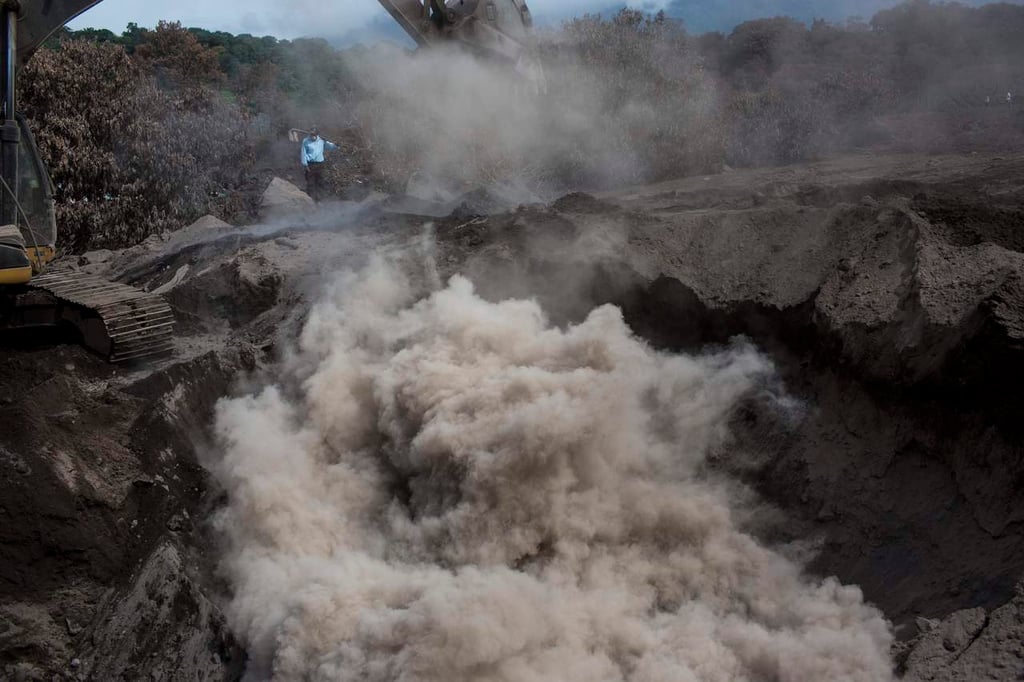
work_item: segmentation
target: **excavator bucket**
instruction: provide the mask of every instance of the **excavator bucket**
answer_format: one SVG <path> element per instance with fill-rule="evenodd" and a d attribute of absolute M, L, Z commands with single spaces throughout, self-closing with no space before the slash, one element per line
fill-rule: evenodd
<path fill-rule="evenodd" d="M 527 43 L 528 33 L 532 25 L 532 18 L 526 3 L 521 0 L 378 0 L 395 20 L 419 46 L 424 47 L 442 43 L 456 43 L 475 51 L 517 65 L 531 58 Z"/>

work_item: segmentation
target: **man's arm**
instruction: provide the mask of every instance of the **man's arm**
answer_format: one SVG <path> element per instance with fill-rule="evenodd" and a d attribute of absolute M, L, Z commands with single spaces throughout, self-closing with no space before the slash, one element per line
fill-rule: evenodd
<path fill-rule="evenodd" d="M 340 149 L 340 147 L 334 143 L 326 140 L 324 140 L 325 145 L 325 149 L 332 151 Z"/>
<path fill-rule="evenodd" d="M 308 162 L 307 157 L 305 146 L 305 142 L 300 144 L 300 163 L 304 168 L 308 166 Z"/>

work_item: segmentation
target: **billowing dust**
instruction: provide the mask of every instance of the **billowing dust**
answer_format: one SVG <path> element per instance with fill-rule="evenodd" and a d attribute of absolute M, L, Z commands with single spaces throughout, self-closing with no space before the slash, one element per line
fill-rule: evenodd
<path fill-rule="evenodd" d="M 250 652 L 250 680 L 611 680 L 680 681 L 684 680 L 890 680 L 890 628 L 879 611 L 863 602 L 859 588 L 805 578 L 799 566 L 740 531 L 725 487 L 703 467 L 708 448 L 728 446 L 727 418 L 736 404 L 771 379 L 772 367 L 755 349 L 743 344 L 696 357 L 656 352 L 631 333 L 617 308 L 603 305 L 574 327 L 553 328 L 535 302 L 522 300 L 487 303 L 460 277 L 424 293 L 401 265 L 377 257 L 365 271 L 344 275 L 313 310 L 293 353 L 282 363 L 276 382 L 251 395 L 220 402 L 216 421 L 222 448 L 213 467 L 229 496 L 219 524 L 226 541 L 222 568 L 234 589 L 228 615 Z"/>
<path fill-rule="evenodd" d="M 620 186 L 650 178 L 655 147 L 659 156 L 672 152 L 676 173 L 687 171 L 692 149 L 712 134 L 717 102 L 714 84 L 704 76 L 698 61 L 685 49 L 659 56 L 661 70 L 674 75 L 674 87 L 658 89 L 623 69 L 609 71 L 566 57 L 548 60 L 542 70 L 522 73 L 454 49 L 437 49 L 416 52 L 368 53 L 364 58 L 352 57 L 352 70 L 366 91 L 354 114 L 374 151 L 378 171 L 391 178 L 412 178 L 411 185 L 446 196 L 481 187 L 523 203 L 553 198 L 570 188 Z"/>

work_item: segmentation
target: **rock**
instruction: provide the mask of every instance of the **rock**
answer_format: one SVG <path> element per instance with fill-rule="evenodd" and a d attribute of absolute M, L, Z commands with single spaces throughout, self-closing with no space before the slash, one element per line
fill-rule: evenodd
<path fill-rule="evenodd" d="M 920 634 L 928 633 L 935 629 L 939 625 L 941 621 L 922 617 L 915 618 L 915 624 Z"/>
<path fill-rule="evenodd" d="M 1013 330 L 1024 325 L 1024 310 L 1017 304 L 1000 307 L 999 301 L 1019 301 L 1019 292 L 1013 290 L 1020 272 L 1024 272 L 1024 255 L 990 242 L 964 248 L 947 238 L 940 227 L 929 223 L 904 205 L 894 202 L 878 213 L 874 220 L 845 235 L 844 253 L 836 270 L 825 278 L 814 303 L 823 332 L 837 339 L 845 359 L 874 380 L 907 385 L 939 380 L 953 384 L 983 380 L 986 374 L 997 379 L 1006 374 L 1006 367 L 1021 361 Z"/>
<path fill-rule="evenodd" d="M 981 608 L 974 608 L 958 612 L 954 614 L 941 624 L 942 645 L 945 650 L 953 652 L 961 651 L 969 645 L 985 624 L 986 618 L 985 610 Z"/>
<path fill-rule="evenodd" d="M 274 239 L 275 244 L 289 249 L 296 250 L 299 248 L 299 244 L 296 240 L 286 237 L 279 237 Z"/>
<path fill-rule="evenodd" d="M 74 623 L 71 619 L 65 617 L 65 622 L 67 630 L 70 636 L 74 637 L 81 633 L 83 628 Z"/>
<path fill-rule="evenodd" d="M 166 526 L 171 532 L 180 532 L 187 527 L 187 521 L 181 514 L 176 514 L 167 521 Z"/>
<path fill-rule="evenodd" d="M 167 293 L 182 283 L 190 270 L 190 266 L 186 263 L 177 269 L 173 277 L 167 282 L 155 289 L 153 293 L 160 294 Z"/>
<path fill-rule="evenodd" d="M 941 681 L 946 682 L 973 682 L 977 680 L 998 680 L 1021 679 L 1024 675 L 1024 584 L 1018 584 L 1016 596 L 1008 603 L 986 615 L 983 609 L 975 608 L 955 612 L 942 621 L 939 626 L 919 636 L 910 646 L 909 653 L 903 666 L 905 673 L 903 679 L 909 682 Z"/>
<path fill-rule="evenodd" d="M 142 246 L 149 250 L 154 250 L 160 248 L 164 241 L 163 235 L 151 234 L 142 242 Z"/>
<path fill-rule="evenodd" d="M 168 301 L 173 305 L 210 320 L 224 321 L 234 327 L 246 324 L 277 304 L 282 276 L 276 265 L 260 254 L 244 254 L 239 257 L 212 267 L 200 269 L 168 293 Z"/>
<path fill-rule="evenodd" d="M 17 473 L 23 476 L 29 475 L 32 471 L 31 466 L 27 463 L 23 457 L 0 446 L 0 464 L 7 464 Z"/>
<path fill-rule="evenodd" d="M 101 616 L 94 621 L 95 629 L 90 635 L 96 644 L 95 652 L 86 657 L 84 669 L 90 679 L 122 679 L 122 671 L 134 670 L 133 678 L 209 680 L 218 679 L 237 679 L 242 672 L 236 668 L 245 660 L 227 629 L 223 615 L 188 575 L 180 551 L 169 542 L 157 547 L 138 571 L 133 584 L 127 590 L 110 594 L 100 606 Z M 126 641 L 126 632 L 133 633 Z"/>
<path fill-rule="evenodd" d="M 311 197 L 294 185 L 276 176 L 265 190 L 261 200 L 260 217 L 265 220 L 292 216 L 306 212 L 314 208 L 316 204 Z"/>
<path fill-rule="evenodd" d="M 81 255 L 78 260 L 78 265 L 83 266 L 108 263 L 113 256 L 113 252 L 108 249 L 98 249 L 100 250 L 91 251 Z"/>

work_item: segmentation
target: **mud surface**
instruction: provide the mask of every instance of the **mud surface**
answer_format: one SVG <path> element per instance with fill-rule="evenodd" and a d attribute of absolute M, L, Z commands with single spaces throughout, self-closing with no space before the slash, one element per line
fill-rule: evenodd
<path fill-rule="evenodd" d="M 217 581 L 213 519 L 220 497 L 204 470 L 213 403 L 280 359 L 330 274 L 364 263 L 371 253 L 433 240 L 440 274 L 464 273 L 487 298 L 535 296 L 557 323 L 580 319 L 598 302 L 618 303 L 635 331 L 657 347 L 693 351 L 746 335 L 774 360 L 793 407 L 789 414 L 766 413 L 753 403 L 733 416 L 734 440 L 715 454 L 714 466 L 741 479 L 777 510 L 749 528 L 768 542 L 805 552 L 813 572 L 856 584 L 892 619 L 898 640 L 893 663 L 908 680 L 1015 679 L 1024 672 L 1019 581 L 1024 573 L 1024 433 L 1020 384 L 1024 367 L 1024 158 L 973 156 L 853 156 L 809 165 L 700 177 L 595 196 L 572 194 L 555 202 L 505 211 L 488 201 L 465 201 L 448 217 L 426 217 L 401 202 L 324 205 L 317 214 L 239 231 L 215 225 L 81 265 L 164 294 L 176 309 L 180 333 L 176 356 L 143 368 L 110 367 L 73 344 L 2 347 L 0 415 L 0 679 L 240 679 L 246 656 L 219 614 L 225 587 Z"/>

